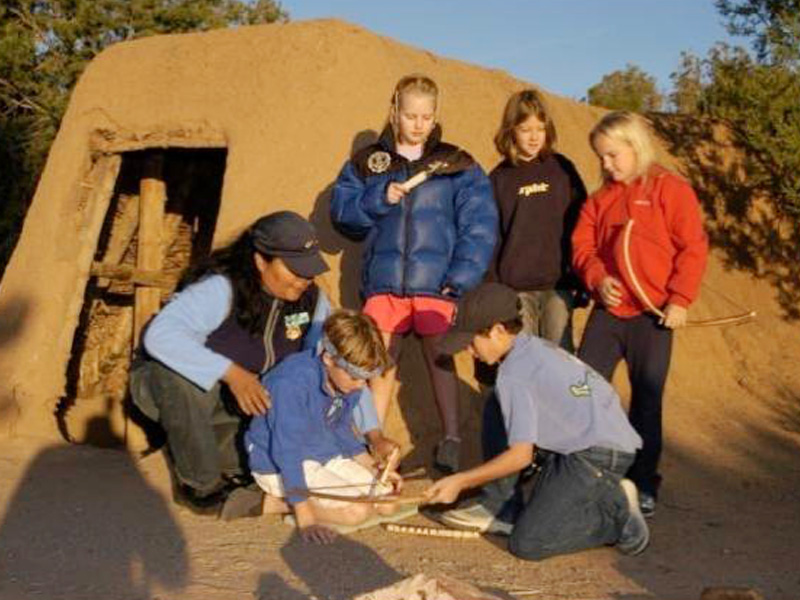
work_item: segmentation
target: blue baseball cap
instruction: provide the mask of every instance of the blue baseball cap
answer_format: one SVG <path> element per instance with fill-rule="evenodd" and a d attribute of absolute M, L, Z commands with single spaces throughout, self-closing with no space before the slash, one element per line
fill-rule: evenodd
<path fill-rule="evenodd" d="M 279 211 L 260 218 L 250 228 L 251 239 L 256 250 L 265 255 L 280 258 L 295 275 L 307 279 L 311 279 L 329 270 L 328 266 L 320 254 L 318 239 L 313 225 L 297 213 L 290 211 Z"/>

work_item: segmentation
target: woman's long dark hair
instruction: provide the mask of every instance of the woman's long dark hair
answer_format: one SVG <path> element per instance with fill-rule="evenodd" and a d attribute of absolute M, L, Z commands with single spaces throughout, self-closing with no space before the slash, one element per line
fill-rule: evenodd
<path fill-rule="evenodd" d="M 263 291 L 260 274 L 255 263 L 255 249 L 248 229 L 229 245 L 214 251 L 206 257 L 188 268 L 183 275 L 178 285 L 178 291 L 211 275 L 218 274 L 228 278 L 233 291 L 232 313 L 239 325 L 249 333 L 254 335 L 263 333 L 269 308 L 271 297 Z M 267 261 L 272 259 L 263 255 Z"/>

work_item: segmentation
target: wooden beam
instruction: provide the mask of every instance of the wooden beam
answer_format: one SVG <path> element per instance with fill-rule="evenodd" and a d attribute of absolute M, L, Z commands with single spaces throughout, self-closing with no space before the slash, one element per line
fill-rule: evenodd
<path fill-rule="evenodd" d="M 163 176 L 164 153 L 160 151 L 153 151 L 145 162 L 142 178 L 140 182 L 139 225 L 136 268 L 143 271 L 160 271 L 163 263 L 162 239 L 166 193 L 166 186 Z M 153 287 L 140 287 L 135 290 L 133 346 L 138 345 L 143 327 L 160 308 L 161 300 L 161 290 Z"/>
<path fill-rule="evenodd" d="M 112 264 L 101 262 L 93 262 L 90 275 L 118 282 L 170 291 L 175 289 L 181 274 L 181 270 L 169 270 L 153 271 L 138 269 L 131 266 Z"/>
<path fill-rule="evenodd" d="M 119 213 L 114 221 L 107 248 L 103 257 L 103 263 L 111 265 L 117 265 L 121 263 L 126 252 L 138 229 L 139 209 L 139 201 L 138 196 L 121 195 L 118 202 Z M 108 287 L 109 283 L 108 279 L 101 278 L 96 282 L 99 287 Z M 93 271 L 91 275 L 97 275 Z"/>

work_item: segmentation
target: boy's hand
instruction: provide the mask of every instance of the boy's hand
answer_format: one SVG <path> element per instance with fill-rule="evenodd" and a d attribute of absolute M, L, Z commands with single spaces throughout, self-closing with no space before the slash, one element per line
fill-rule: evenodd
<path fill-rule="evenodd" d="M 423 493 L 426 497 L 429 504 L 449 504 L 454 503 L 465 486 L 459 474 L 455 474 L 436 481 L 427 489 Z"/>
<path fill-rule="evenodd" d="M 232 363 L 222 378 L 229 387 L 239 407 L 245 414 L 250 416 L 266 414 L 272 404 L 268 393 L 261 383 L 258 376 L 245 369 L 236 363 Z"/>
<path fill-rule="evenodd" d="M 326 545 L 332 543 L 336 538 L 338 534 L 333 530 L 323 525 L 317 524 L 313 524 L 300 529 L 300 534 L 303 541 Z"/>
<path fill-rule="evenodd" d="M 311 542 L 321 544 L 329 544 L 337 537 L 337 533 L 333 530 L 323 525 L 317 523 L 310 501 L 306 500 L 295 504 L 293 508 L 298 529 L 302 539 L 306 542 Z"/>
<path fill-rule="evenodd" d="M 398 443 L 384 436 L 382 432 L 378 429 L 365 433 L 365 437 L 369 445 L 371 453 L 376 459 L 379 464 L 385 464 L 395 448 L 400 448 Z"/>
<path fill-rule="evenodd" d="M 403 488 L 403 478 L 398 472 L 394 471 L 390 471 L 387 475 L 387 483 L 392 486 L 392 490 L 394 494 L 400 494 Z"/>

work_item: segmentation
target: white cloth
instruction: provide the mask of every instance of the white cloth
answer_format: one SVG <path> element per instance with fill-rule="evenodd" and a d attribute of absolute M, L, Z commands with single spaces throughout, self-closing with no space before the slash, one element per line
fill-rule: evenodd
<path fill-rule="evenodd" d="M 309 489 L 341 496 L 355 497 L 370 494 L 377 496 L 385 495 L 392 491 L 392 486 L 385 484 L 381 485 L 371 471 L 361 464 L 351 458 L 336 457 L 323 464 L 313 460 L 304 460 L 302 464 L 305 477 Z M 281 498 L 285 497 L 285 492 L 280 474 L 266 474 L 253 472 L 253 476 L 257 484 L 269 495 Z M 345 502 L 322 498 L 314 498 L 319 504 L 331 508 L 341 508 L 349 504 Z"/>

